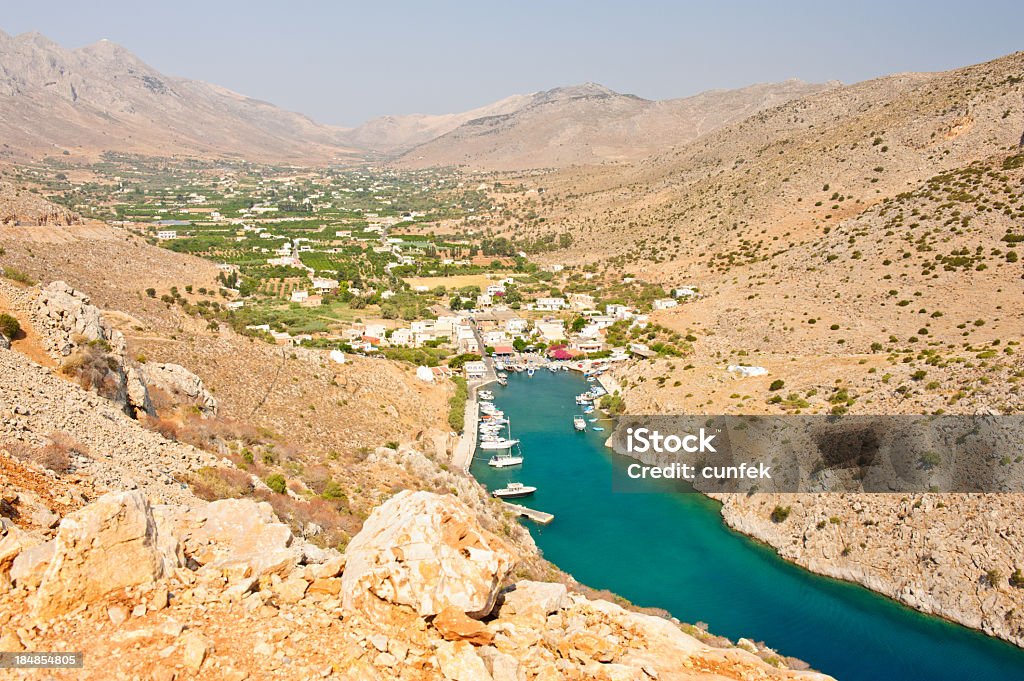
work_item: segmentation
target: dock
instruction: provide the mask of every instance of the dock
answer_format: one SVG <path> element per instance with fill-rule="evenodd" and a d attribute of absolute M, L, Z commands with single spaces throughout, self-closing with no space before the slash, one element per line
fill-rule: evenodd
<path fill-rule="evenodd" d="M 504 509 L 517 515 L 528 519 L 539 524 L 546 525 L 550 523 L 554 520 L 554 515 L 549 513 L 514 504 L 507 502 L 502 502 Z"/>

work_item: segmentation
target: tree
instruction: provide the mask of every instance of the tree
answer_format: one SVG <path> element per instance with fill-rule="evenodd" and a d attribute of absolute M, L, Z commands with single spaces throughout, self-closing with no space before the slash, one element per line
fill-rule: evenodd
<path fill-rule="evenodd" d="M 287 488 L 286 480 L 282 474 L 278 473 L 275 473 L 268 476 L 264 481 L 271 490 L 279 494 L 283 494 Z"/>
<path fill-rule="evenodd" d="M 513 347 L 516 351 L 521 353 L 525 351 L 528 346 L 525 340 L 521 338 L 515 338 L 513 341 Z"/>

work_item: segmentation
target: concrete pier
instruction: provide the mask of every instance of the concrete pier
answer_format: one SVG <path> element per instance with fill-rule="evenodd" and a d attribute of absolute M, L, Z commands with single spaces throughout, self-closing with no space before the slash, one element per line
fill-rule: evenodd
<path fill-rule="evenodd" d="M 507 502 L 502 502 L 503 508 L 508 511 L 513 513 L 519 516 L 524 517 L 539 524 L 546 525 L 550 523 L 554 520 L 554 515 L 549 513 Z"/>

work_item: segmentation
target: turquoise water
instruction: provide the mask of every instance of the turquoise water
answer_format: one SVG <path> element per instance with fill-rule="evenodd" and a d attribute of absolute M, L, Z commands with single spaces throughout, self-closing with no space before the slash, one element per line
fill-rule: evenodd
<path fill-rule="evenodd" d="M 649 494 L 612 493 L 613 467 L 624 467 L 629 461 L 602 446 L 612 424 L 601 421 L 605 433 L 573 431 L 574 396 L 589 387 L 578 375 L 540 371 L 532 378 L 513 374 L 507 387 L 492 385 L 496 404 L 511 417 L 514 437 L 522 439 L 523 467 L 499 471 L 489 468 L 480 451 L 471 471 L 491 490 L 513 480 L 537 486 L 539 491 L 524 504 L 556 515 L 547 528 L 527 523 L 544 556 L 588 586 L 612 590 L 639 605 L 664 608 L 684 622 L 707 622 L 712 633 L 763 641 L 783 654 L 798 657 L 842 681 L 910 680 L 949 681 L 1024 679 L 1024 650 L 932 617 L 928 617 L 860 587 L 811 574 L 778 558 L 772 550 L 728 529 L 721 520 L 717 503 L 698 494 L 673 493 L 652 480 Z"/>

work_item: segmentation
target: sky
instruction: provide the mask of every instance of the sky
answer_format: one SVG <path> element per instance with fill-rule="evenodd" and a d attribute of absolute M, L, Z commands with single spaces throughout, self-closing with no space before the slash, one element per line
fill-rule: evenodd
<path fill-rule="evenodd" d="M 976 63 L 1024 49 L 1024 3 L 1020 0 L 903 2 L 870 0 L 741 2 L 732 0 L 690 1 L 516 0 L 496 3 L 480 0 L 363 1 L 178 0 L 160 3 L 119 0 L 1 0 L 0 28 L 11 35 L 35 30 L 67 47 L 80 47 L 105 38 L 121 44 L 161 72 L 215 83 L 331 124 L 351 126 L 384 114 L 461 112 L 508 96 L 590 81 L 650 99 L 682 97 L 706 90 L 796 78 L 817 82 L 839 80 L 849 83 L 902 71 L 936 71 Z"/>

